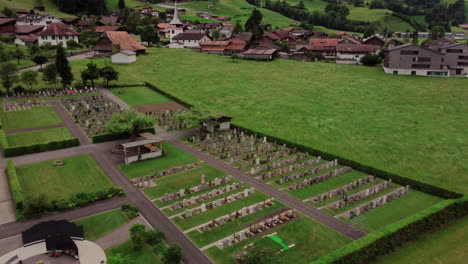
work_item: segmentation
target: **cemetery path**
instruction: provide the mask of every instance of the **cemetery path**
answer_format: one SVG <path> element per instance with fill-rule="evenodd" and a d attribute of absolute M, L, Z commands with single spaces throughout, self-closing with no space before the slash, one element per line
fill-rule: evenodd
<path fill-rule="evenodd" d="M 28 132 L 32 131 L 41 130 L 49 129 L 63 127 L 66 125 L 62 124 L 58 124 L 56 125 L 45 126 L 39 127 L 28 128 L 24 129 L 12 130 L 5 132 L 6 135 L 14 134 L 15 133 Z"/>
<path fill-rule="evenodd" d="M 189 153 L 230 175 L 231 175 L 274 198 L 290 207 L 299 211 L 320 223 L 329 227 L 351 239 L 356 240 L 367 235 L 365 232 L 332 216 L 325 213 L 306 203 L 274 188 L 252 177 L 237 169 L 202 152 L 179 140 L 174 139 L 169 142 L 180 149 Z"/>
<path fill-rule="evenodd" d="M 20 223 L 18 222 L 13 222 L 1 225 L 0 226 L 0 239 L 8 238 L 15 236 L 37 224 L 41 222 L 53 220 L 61 220 L 65 219 L 70 221 L 101 213 L 107 211 L 115 209 L 120 208 L 122 204 L 128 202 L 128 197 L 120 197 L 109 200 L 98 202 L 88 206 L 65 212 L 50 215 L 42 217 L 32 220 Z"/>
<path fill-rule="evenodd" d="M 51 103 L 54 108 L 64 122 L 65 125 L 70 131 L 74 137 L 78 138 L 80 145 L 87 145 L 92 144 L 81 130 L 75 123 L 69 115 L 65 109 L 60 103 L 60 102 L 56 100 L 52 100 Z"/>

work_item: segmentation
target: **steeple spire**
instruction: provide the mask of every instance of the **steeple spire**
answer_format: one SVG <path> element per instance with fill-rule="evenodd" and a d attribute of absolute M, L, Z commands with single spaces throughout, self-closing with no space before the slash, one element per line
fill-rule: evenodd
<path fill-rule="evenodd" d="M 180 21 L 179 17 L 177 4 L 177 0 L 175 2 L 175 4 L 174 15 L 172 21 L 169 23 L 172 25 L 182 25 L 184 24 Z"/>

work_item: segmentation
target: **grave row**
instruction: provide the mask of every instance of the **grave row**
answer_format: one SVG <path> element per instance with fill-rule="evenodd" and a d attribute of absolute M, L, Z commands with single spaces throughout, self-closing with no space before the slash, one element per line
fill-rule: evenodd
<path fill-rule="evenodd" d="M 359 179 L 351 183 L 326 192 L 318 195 L 312 198 L 305 200 L 305 202 L 312 200 L 315 203 L 320 203 L 336 196 L 345 194 L 347 192 L 345 191 L 350 191 L 368 183 L 370 183 L 374 182 L 376 178 L 374 178 L 376 177 L 371 175 L 364 178 Z"/>
<path fill-rule="evenodd" d="M 313 165 L 321 161 L 321 157 L 314 159 L 306 159 L 310 156 L 302 153 L 301 154 L 287 158 L 287 159 L 275 161 L 269 164 L 268 164 L 254 168 L 251 168 L 250 173 L 252 175 L 263 173 L 259 178 L 264 179 L 275 177 L 291 171 L 296 170 Z M 288 165 L 290 167 L 284 167 Z M 272 176 L 273 173 L 276 176 Z"/>
<path fill-rule="evenodd" d="M 238 193 L 230 195 L 207 204 L 203 204 L 198 207 L 192 209 L 188 209 L 184 212 L 180 214 L 174 216 L 172 217 L 179 216 L 184 219 L 198 214 L 206 212 L 206 211 L 214 208 L 219 207 L 225 204 L 233 202 L 237 200 L 245 198 L 250 196 L 254 194 L 255 193 L 255 189 L 254 188 L 250 188 Z M 175 208 L 175 210 L 181 209 L 179 208 Z"/>
<path fill-rule="evenodd" d="M 28 110 L 35 107 L 42 107 L 50 105 L 47 102 L 38 100 L 27 100 L 29 101 L 19 102 L 13 102 L 5 103 L 2 107 L 5 112 L 14 111 Z"/>
<path fill-rule="evenodd" d="M 13 93 L 11 97 L 16 99 L 25 98 L 31 98 L 52 97 L 63 96 L 74 95 L 90 93 L 92 93 L 96 92 L 96 89 L 91 87 L 89 89 L 86 85 L 85 88 L 80 90 L 74 89 L 50 89 L 46 90 L 34 91 L 23 92 Z"/>
<path fill-rule="evenodd" d="M 289 174 L 280 178 L 277 182 L 278 183 L 282 185 L 283 184 L 291 181 L 309 176 L 324 170 L 326 170 L 330 168 L 338 166 L 338 162 L 335 158 L 335 160 L 321 164 L 321 165 L 301 171 Z M 331 177 L 336 176 L 335 174 Z M 294 170 L 289 170 L 292 171 Z"/>
<path fill-rule="evenodd" d="M 180 166 L 171 168 L 163 171 L 157 172 L 151 175 L 148 175 L 136 178 L 130 180 L 131 183 L 140 188 L 144 188 L 148 187 L 155 178 L 159 178 L 165 176 L 169 176 L 175 174 L 181 173 L 192 169 L 200 168 L 201 166 L 201 162 L 197 162 L 195 163 L 187 164 Z"/>
<path fill-rule="evenodd" d="M 164 110 L 164 111 L 145 113 L 149 116 L 155 120 L 158 125 L 166 130 L 176 130 L 185 129 L 191 127 L 189 126 L 191 125 L 186 122 L 181 121 L 177 116 L 182 113 L 186 111 L 187 110 Z"/>
<path fill-rule="evenodd" d="M 235 233 L 231 236 L 221 240 L 217 243 L 217 247 L 221 249 L 225 249 L 250 237 L 257 235 L 270 229 L 286 223 L 292 220 L 296 217 L 294 210 L 291 209 L 287 211 L 274 216 L 257 224 L 251 226 L 241 231 Z"/>
<path fill-rule="evenodd" d="M 314 184 L 328 180 L 330 178 L 346 173 L 350 172 L 353 170 L 349 167 L 342 167 L 337 169 L 336 169 L 321 175 L 315 177 L 309 178 L 297 183 L 295 183 L 287 187 L 290 191 L 294 191 Z"/>
<path fill-rule="evenodd" d="M 409 192 L 409 185 L 405 186 L 407 187 L 401 187 L 381 197 L 375 199 L 371 201 L 358 206 L 335 216 L 336 218 L 343 217 L 350 219 L 352 219 L 357 216 L 377 207 L 381 206 L 398 198 Z"/>

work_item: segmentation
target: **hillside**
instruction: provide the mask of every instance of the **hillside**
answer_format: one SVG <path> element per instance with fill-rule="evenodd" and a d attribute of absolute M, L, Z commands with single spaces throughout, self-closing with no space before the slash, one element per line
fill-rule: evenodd
<path fill-rule="evenodd" d="M 33 6 L 34 0 L 0 0 L 0 8 L 2 9 L 6 6 L 12 8 L 18 8 L 25 9 L 29 10 L 33 8 Z M 43 0 L 44 5 L 46 9 L 44 13 L 48 13 L 58 17 L 67 17 L 74 16 L 60 11 L 52 1 L 53 0 Z"/>

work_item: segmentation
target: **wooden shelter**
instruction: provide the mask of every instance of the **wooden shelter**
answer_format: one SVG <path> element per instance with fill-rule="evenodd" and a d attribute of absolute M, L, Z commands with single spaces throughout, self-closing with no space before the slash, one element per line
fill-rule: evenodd
<path fill-rule="evenodd" d="M 146 139 L 127 143 L 121 144 L 121 145 L 125 159 L 125 164 L 129 164 L 137 161 L 151 159 L 163 156 L 163 142 L 166 140 L 156 139 Z"/>

